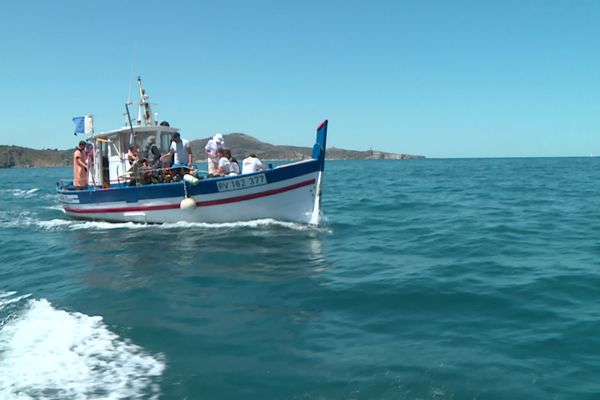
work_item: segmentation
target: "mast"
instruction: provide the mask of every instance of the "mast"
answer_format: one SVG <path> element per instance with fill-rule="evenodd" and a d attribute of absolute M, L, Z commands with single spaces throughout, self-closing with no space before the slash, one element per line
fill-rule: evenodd
<path fill-rule="evenodd" d="M 143 89 L 141 81 L 141 77 L 138 76 L 137 80 L 138 90 L 140 98 L 140 102 L 138 106 L 138 124 L 141 124 L 141 121 L 144 121 L 144 126 L 155 126 L 156 124 L 150 103 L 146 100 L 150 97 L 145 94 L 145 90 Z"/>

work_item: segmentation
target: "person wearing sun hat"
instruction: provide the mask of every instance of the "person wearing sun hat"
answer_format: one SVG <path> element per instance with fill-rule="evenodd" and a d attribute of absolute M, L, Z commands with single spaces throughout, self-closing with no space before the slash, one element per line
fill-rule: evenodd
<path fill-rule="evenodd" d="M 207 155 L 208 177 L 213 176 L 217 174 L 217 165 L 218 161 L 217 154 L 217 150 L 223 149 L 225 145 L 223 135 L 217 132 L 207 143 L 205 147 L 205 152 Z"/>

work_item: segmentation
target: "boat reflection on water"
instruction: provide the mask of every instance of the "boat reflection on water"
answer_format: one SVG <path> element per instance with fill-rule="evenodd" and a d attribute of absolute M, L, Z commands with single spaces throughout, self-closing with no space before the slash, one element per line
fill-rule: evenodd
<path fill-rule="evenodd" d="M 165 284 L 180 288 L 189 284 L 188 279 L 201 284 L 204 279 L 239 279 L 258 282 L 315 276 L 322 273 L 330 266 L 323 251 L 323 237 L 329 234 L 329 229 L 271 220 L 262 220 L 228 224 L 184 224 L 144 225 L 131 223 L 121 224 L 97 222 L 76 222 L 89 227 L 87 235 L 80 230 L 69 232 L 74 248 L 84 254 L 85 264 L 78 272 L 89 287 L 102 287 L 109 290 L 124 291 L 142 288 L 150 289 L 163 287 Z M 94 246 L 89 245 L 93 238 Z"/>

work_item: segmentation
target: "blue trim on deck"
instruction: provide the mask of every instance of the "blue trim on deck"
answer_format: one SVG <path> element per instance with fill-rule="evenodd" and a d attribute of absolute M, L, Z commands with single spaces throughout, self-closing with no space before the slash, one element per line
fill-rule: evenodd
<path fill-rule="evenodd" d="M 137 186 L 102 188 L 91 190 L 66 190 L 59 193 L 77 194 L 80 204 L 119 202 L 135 203 L 141 200 L 147 200 L 160 198 L 179 197 L 185 197 L 183 182 L 152 184 Z M 213 178 L 201 180 L 197 186 L 187 185 L 187 194 L 191 196 L 219 193 L 216 183 L 243 177 L 261 174 L 265 174 L 268 184 L 284 181 L 311 173 L 319 170 L 319 163 L 316 159 L 305 162 L 250 174 L 231 176 L 220 178 Z"/>

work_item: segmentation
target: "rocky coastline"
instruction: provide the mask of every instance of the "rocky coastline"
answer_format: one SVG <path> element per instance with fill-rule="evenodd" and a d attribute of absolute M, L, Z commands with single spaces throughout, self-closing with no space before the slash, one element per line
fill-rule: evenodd
<path fill-rule="evenodd" d="M 299 160 L 311 157 L 312 148 L 295 146 L 275 145 L 263 142 L 251 136 L 241 133 L 224 134 L 226 144 L 232 151 L 233 156 L 240 160 L 252 153 L 256 154 L 259 158 L 266 161 L 277 160 Z M 52 167 L 67 166 L 72 165 L 72 149 L 65 150 L 51 149 L 34 149 L 17 146 L 0 145 L 0 168 Z M 407 159 L 424 159 L 425 156 L 369 150 L 363 151 L 349 150 L 332 147 L 327 149 L 327 160 L 375 160 L 392 159 L 396 160 Z M 205 159 L 203 150 L 208 138 L 204 138 L 189 141 L 196 160 L 201 161 Z"/>

